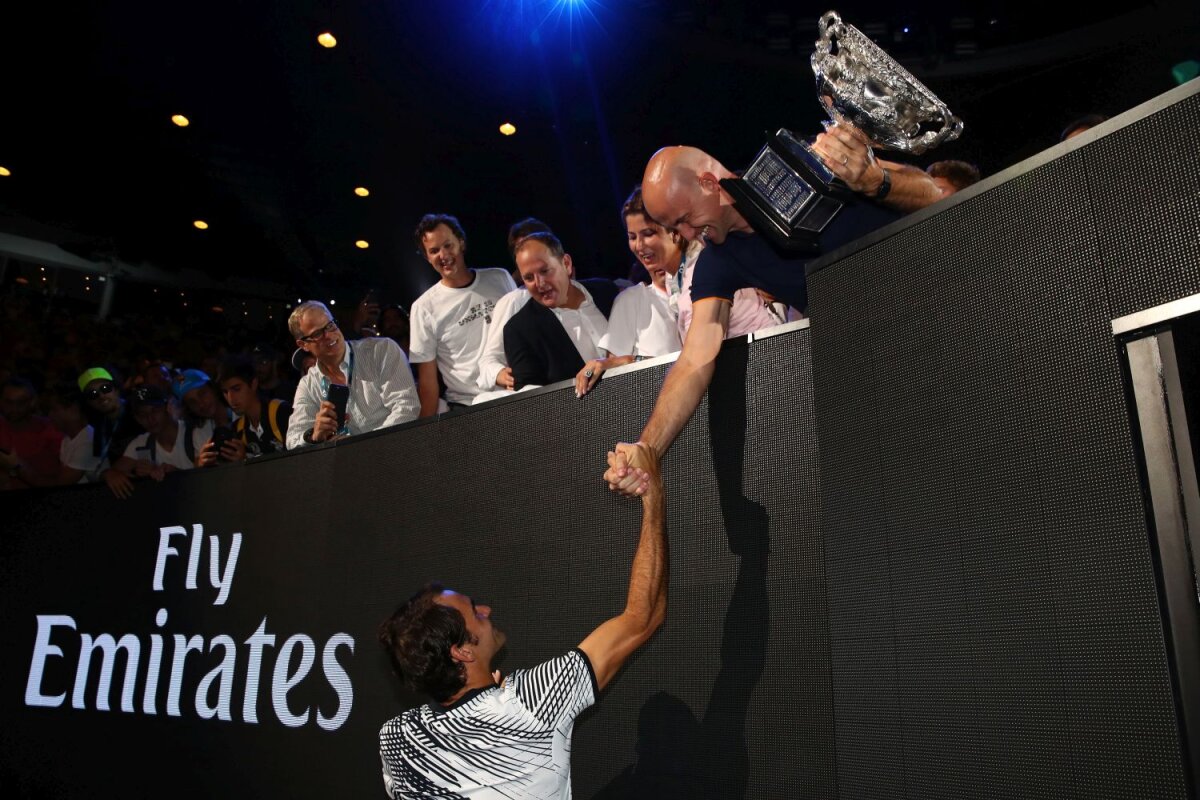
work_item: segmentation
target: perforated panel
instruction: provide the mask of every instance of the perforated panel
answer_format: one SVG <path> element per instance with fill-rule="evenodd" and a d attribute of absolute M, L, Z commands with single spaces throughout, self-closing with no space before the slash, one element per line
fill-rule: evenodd
<path fill-rule="evenodd" d="M 1115 220 L 1095 215 L 1088 191 L 1090 176 L 1108 173 L 1119 153 L 1106 144 L 1105 154 L 1086 147 L 977 195 L 810 277 L 817 407 L 821 442 L 840 790 L 842 798 L 1096 797 L 1184 797 L 1185 785 L 1142 503 L 1110 318 L 1138 292 L 1195 292 L 1196 277 L 1167 266 L 1110 303 L 1101 246 L 1110 246 Z M 1196 229 L 1194 215 L 1163 238 L 1176 268 L 1189 254 L 1166 244 Z"/>

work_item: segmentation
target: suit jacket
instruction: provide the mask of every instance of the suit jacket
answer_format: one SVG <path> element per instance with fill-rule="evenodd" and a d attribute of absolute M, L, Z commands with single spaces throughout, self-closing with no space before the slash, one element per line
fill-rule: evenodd
<path fill-rule="evenodd" d="M 528 385 L 544 385 L 573 378 L 585 365 L 577 349 L 554 312 L 531 298 L 504 326 L 504 343 L 506 360 L 513 373 L 516 390 Z M 593 303 L 607 319 L 618 290 L 614 283 L 605 279 L 588 279 L 578 282 L 585 287 Z"/>
<path fill-rule="evenodd" d="M 512 371 L 516 390 L 528 385 L 545 385 L 572 378 L 583 368 L 584 363 L 577 349 L 553 311 L 532 299 L 504 325 L 504 342 L 506 359 Z"/>

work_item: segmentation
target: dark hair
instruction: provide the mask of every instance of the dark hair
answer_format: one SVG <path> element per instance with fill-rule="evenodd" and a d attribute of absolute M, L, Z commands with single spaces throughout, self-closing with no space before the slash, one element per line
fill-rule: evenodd
<path fill-rule="evenodd" d="M 380 312 L 380 318 L 389 311 L 394 311 L 399 313 L 405 320 L 409 320 L 409 315 L 406 309 L 401 304 L 391 304 L 382 308 Z"/>
<path fill-rule="evenodd" d="M 960 191 L 978 182 L 981 178 L 980 170 L 975 166 L 967 162 L 958 160 L 945 160 L 931 163 L 925 170 L 932 177 L 945 179 L 953 185 L 956 190 Z"/>
<path fill-rule="evenodd" d="M 515 259 L 516 254 L 530 242 L 539 242 L 546 246 L 551 253 L 556 259 L 561 260 L 565 254 L 565 250 L 560 240 L 552 233 L 547 231 L 531 233 L 517 240 L 513 248 L 513 254 Z"/>
<path fill-rule="evenodd" d="M 249 387 L 257 377 L 257 372 L 255 362 L 251 357 L 239 354 L 230 356 L 223 360 L 219 368 L 216 382 L 219 388 L 223 389 L 224 382 L 234 378 L 241 379 Z"/>
<path fill-rule="evenodd" d="M 642 215 L 647 219 L 653 221 L 653 220 L 647 212 L 644 205 L 641 186 L 637 185 L 622 205 L 621 214 L 621 222 L 624 226 L 627 217 L 634 215 Z M 660 224 L 654 221 L 655 225 Z"/>
<path fill-rule="evenodd" d="M 446 214 L 425 214 L 417 224 L 414 234 L 415 247 L 418 255 L 425 256 L 423 241 L 424 235 L 433 231 L 440 225 L 446 225 L 458 239 L 465 244 L 466 240 L 465 232 L 456 217 Z"/>
<path fill-rule="evenodd" d="M 523 239 L 534 233 L 554 233 L 549 225 L 537 218 L 529 217 L 512 224 L 509 229 L 507 241 L 508 250 L 511 258 L 515 259 L 516 245 Z"/>
<path fill-rule="evenodd" d="M 435 599 L 443 593 L 444 585 L 430 581 L 395 611 L 378 629 L 378 640 L 387 652 L 396 673 L 406 685 L 441 702 L 455 695 L 466 683 L 466 667 L 453 659 L 450 652 L 452 647 L 475 642 L 468 631 L 465 619 L 457 609 L 435 603 Z"/>
<path fill-rule="evenodd" d="M 1067 125 L 1061 133 L 1059 141 L 1064 141 L 1074 133 L 1089 129 L 1098 125 L 1108 120 L 1107 116 L 1095 113 L 1091 113 L 1074 120 Z"/>

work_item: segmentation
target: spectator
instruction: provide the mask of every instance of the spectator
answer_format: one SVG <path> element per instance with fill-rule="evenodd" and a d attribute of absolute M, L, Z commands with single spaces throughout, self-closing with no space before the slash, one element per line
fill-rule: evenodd
<path fill-rule="evenodd" d="M 9 377 L 0 390 L 0 465 L 3 475 L 0 479 L 0 489 L 17 489 L 56 485 L 59 477 L 59 456 L 63 435 L 45 418 L 34 414 L 37 395 L 32 384 L 21 377 Z"/>
<path fill-rule="evenodd" d="M 106 457 L 98 457 L 94 451 L 94 430 L 87 420 L 82 394 L 75 386 L 52 387 L 42 394 L 42 404 L 51 423 L 64 435 L 59 456 L 59 472 L 55 485 L 65 485 L 100 481 L 101 474 L 110 466 Z"/>
<path fill-rule="evenodd" d="M 301 377 L 288 426 L 286 444 L 288 449 L 326 441 L 336 436 L 361 434 L 416 419 L 419 403 L 408 362 L 398 345 L 389 338 L 377 337 L 348 342 L 343 338 L 329 310 L 319 301 L 308 301 L 298 305 L 289 316 L 288 325 L 298 347 L 315 357 L 317 363 Z M 330 386 L 336 384 L 350 387 L 344 422 L 339 422 L 335 405 L 328 400 Z"/>
<path fill-rule="evenodd" d="M 927 173 L 942 192 L 943 196 L 948 196 L 976 184 L 981 178 L 979 168 L 965 161 L 953 160 L 944 160 L 930 164 L 926 169 Z"/>
<path fill-rule="evenodd" d="M 410 318 L 408 313 L 400 304 L 393 304 L 383 308 L 380 314 L 379 323 L 379 334 L 392 340 L 397 343 L 407 356 L 410 350 Z"/>
<path fill-rule="evenodd" d="M 413 303 L 410 356 L 417 367 L 422 416 L 433 416 L 438 410 L 438 372 L 446 384 L 446 400 L 451 410 L 466 407 L 478 392 L 478 364 L 496 301 L 516 286 L 503 269 L 469 269 L 465 262 L 466 238 L 461 226 L 454 216 L 429 214 L 421 219 L 414 234 L 418 251 L 441 278 Z"/>
<path fill-rule="evenodd" d="M 172 388 L 177 399 L 182 405 L 185 421 L 194 430 L 203 431 L 207 434 L 205 442 L 216 427 L 230 425 L 234 416 L 230 408 L 226 405 L 219 389 L 207 372 L 197 369 L 187 369 L 180 372 L 176 377 Z"/>
<path fill-rule="evenodd" d="M 760 237 L 733 204 L 719 182 L 734 175 L 711 155 L 692 147 L 670 147 L 657 151 L 647 164 L 643 180 L 644 204 L 651 217 L 679 231 L 686 239 L 709 242 L 696 261 L 691 291 L 695 318 L 679 357 L 667 375 L 653 411 L 639 439 L 661 457 L 694 412 L 712 379 L 717 356 L 728 328 L 733 293 L 746 286 L 762 289 L 801 311 L 808 305 L 804 260 L 782 257 Z M 914 210 L 936 201 L 942 195 L 928 176 L 913 170 L 894 169 L 876 159 L 861 136 L 835 125 L 815 140 L 813 150 L 847 187 L 892 209 Z M 897 218 L 888 209 L 864 200 L 844 208 L 822 232 L 819 244 L 826 252 Z M 626 494 L 633 488 L 632 482 L 624 478 L 609 486 Z"/>
<path fill-rule="evenodd" d="M 279 353 L 269 344 L 261 343 L 253 347 L 251 354 L 254 361 L 260 393 L 269 398 L 274 398 L 286 401 L 290 404 L 295 394 L 296 382 L 283 376 L 279 367 L 280 361 Z"/>
<path fill-rule="evenodd" d="M 1066 141 L 1079 135 L 1108 120 L 1108 117 L 1100 114 L 1091 113 L 1074 120 L 1067 125 L 1063 130 L 1060 136 L 1060 142 Z"/>
<path fill-rule="evenodd" d="M 532 385 L 541 385 L 574 378 L 586 362 L 604 356 L 599 344 L 607 329 L 607 320 L 590 293 L 578 282 L 573 281 L 573 262 L 553 233 L 533 233 L 517 243 L 515 253 L 517 265 L 531 299 L 504 325 L 505 358 L 511 367 L 516 389 Z M 615 286 L 609 283 L 609 290 L 615 295 Z"/>
<path fill-rule="evenodd" d="M 130 442 L 142 432 L 117 388 L 117 382 L 106 368 L 94 367 L 82 372 L 77 381 L 83 395 L 87 418 L 93 429 L 93 456 L 109 465 L 101 474 L 101 478 L 119 495 L 132 489 L 127 477 L 112 470 L 112 465 L 124 452 Z"/>
<path fill-rule="evenodd" d="M 203 447 L 197 460 L 197 466 L 206 467 L 215 464 L 220 459 L 228 462 L 241 461 L 267 453 L 285 451 L 286 433 L 291 410 L 290 404 L 277 398 L 268 398 L 258 390 L 258 380 L 255 362 L 250 358 L 242 356 L 230 356 L 222 363 L 217 380 L 225 400 L 233 411 L 239 415 L 234 424 L 235 437 L 225 441 L 219 453 L 211 440 Z"/>
<path fill-rule="evenodd" d="M 160 481 L 172 471 L 193 469 L 195 456 L 207 440 L 199 430 L 189 433 L 186 426 L 178 421 L 170 396 L 156 387 L 143 385 L 134 388 L 130 393 L 130 406 L 133 417 L 146 431 L 130 442 L 124 453 L 105 475 L 110 487 L 118 497 L 127 498 L 132 490 L 132 486 L 123 487 L 113 479 L 107 477 L 112 472 L 127 477 L 133 476 Z"/>
<path fill-rule="evenodd" d="M 496 390 L 511 390 L 515 388 L 515 383 L 504 352 L 504 328 L 508 320 L 522 308 L 529 299 L 529 294 L 520 278 L 518 269 L 514 267 L 513 274 L 521 285 L 506 294 L 497 301 L 480 358 L 478 385 L 485 393 L 483 397 L 490 400 Z M 551 233 L 550 226 L 538 219 L 530 217 L 513 224 L 508 232 L 508 253 L 515 260 L 515 247 L 520 240 L 533 233 L 542 232 Z"/>
<path fill-rule="evenodd" d="M 640 188 L 636 187 L 622 207 L 622 219 L 627 231 L 628 246 L 649 278 L 649 283 L 638 283 L 623 291 L 616 297 L 606 332 L 599 345 L 608 353 L 607 357 L 588 361 L 576 376 L 576 390 L 579 397 L 587 393 L 607 369 L 629 363 L 636 359 L 655 357 L 680 351 L 681 341 L 677 326 L 678 298 L 673 297 L 668 284 L 673 280 L 682 262 L 684 242 L 678 233 L 669 232 L 646 215 Z"/>

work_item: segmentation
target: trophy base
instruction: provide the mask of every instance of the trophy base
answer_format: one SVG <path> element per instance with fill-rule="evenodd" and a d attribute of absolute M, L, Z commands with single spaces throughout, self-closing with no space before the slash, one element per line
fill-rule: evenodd
<path fill-rule="evenodd" d="M 820 251 L 818 237 L 852 194 L 824 164 L 808 144 L 784 128 L 768 136 L 768 141 L 741 178 L 723 179 L 720 184 L 734 200 L 735 208 L 756 230 L 769 238 L 777 248 L 789 253 L 817 255 Z"/>

